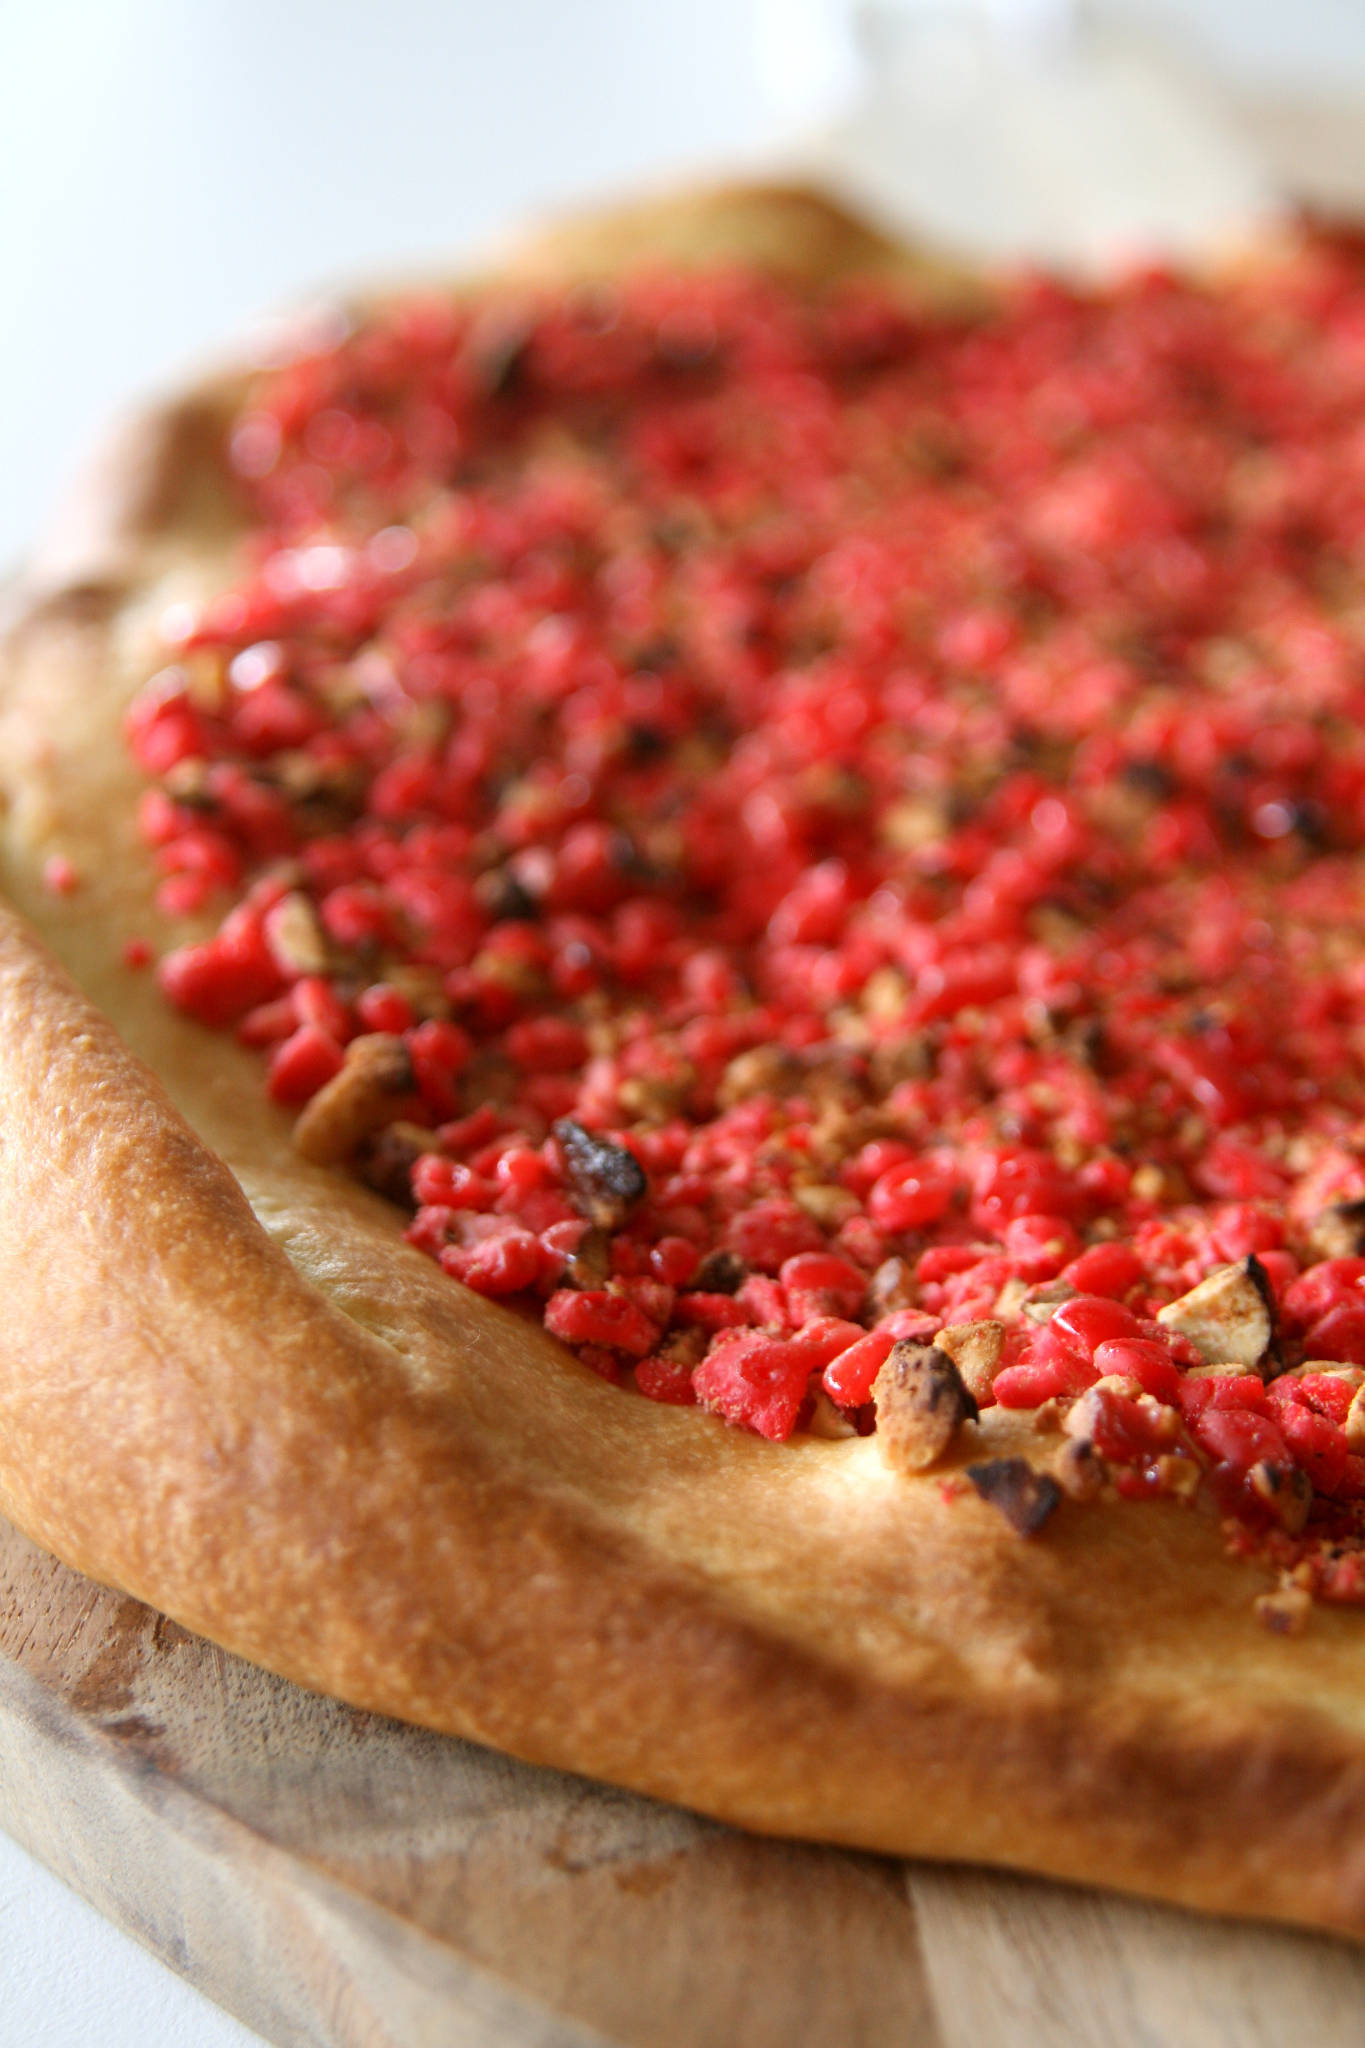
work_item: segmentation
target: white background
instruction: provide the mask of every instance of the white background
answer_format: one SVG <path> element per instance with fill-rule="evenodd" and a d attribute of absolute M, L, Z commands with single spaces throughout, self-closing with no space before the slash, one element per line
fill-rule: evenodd
<path fill-rule="evenodd" d="M 827 106 L 839 77 L 839 0 L 385 0 L 0 0 L 0 566 L 18 559 L 96 427 L 132 394 L 153 388 L 262 311 L 331 279 L 430 264 L 547 204 L 758 152 Z M 123 1939 L 0 1836 L 0 2048 L 223 2048 L 255 2039 Z M 1196 38 L 1218 65 L 1252 82 L 1365 89 L 1365 7 L 1360 0 L 1143 0 L 1129 10 Z"/>

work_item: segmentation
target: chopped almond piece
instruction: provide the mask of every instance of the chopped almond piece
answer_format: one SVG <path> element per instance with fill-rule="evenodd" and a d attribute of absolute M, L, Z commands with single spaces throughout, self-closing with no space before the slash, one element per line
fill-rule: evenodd
<path fill-rule="evenodd" d="M 822 1390 L 816 1393 L 807 1427 L 809 1435 L 826 1440 L 843 1440 L 856 1437 L 857 1429 L 850 1420 Z"/>
<path fill-rule="evenodd" d="M 1085 1441 L 1092 1439 L 1100 1430 L 1105 1396 L 1117 1396 L 1131 1404 L 1157 1442 L 1174 1443 L 1181 1434 L 1182 1423 L 1179 1411 L 1144 1393 L 1137 1382 L 1122 1376 L 1110 1375 L 1104 1377 L 1076 1398 L 1065 1416 L 1063 1428 L 1068 1437 Z"/>
<path fill-rule="evenodd" d="M 794 1187 L 792 1193 L 797 1204 L 822 1227 L 832 1232 L 851 1216 L 858 1213 L 860 1206 L 856 1197 L 847 1189 L 831 1184 L 814 1183 Z"/>
<path fill-rule="evenodd" d="M 1365 1454 L 1365 1385 L 1361 1385 L 1353 1396 L 1344 1425 L 1344 1434 L 1349 1450 L 1358 1455 Z"/>
<path fill-rule="evenodd" d="M 1066 1282 L 1058 1280 L 1040 1285 L 1032 1289 L 1027 1297 L 1021 1304 L 1021 1313 L 1029 1321 L 1040 1324 L 1048 1323 L 1057 1310 L 1065 1302 L 1075 1298 L 1076 1290 Z"/>
<path fill-rule="evenodd" d="M 1365 1369 L 1347 1362 L 1332 1360 L 1306 1360 L 1301 1364 L 1276 1375 L 1277 1379 L 1297 1379 L 1307 1377 L 1329 1377 L 1357 1389 L 1365 1384 Z"/>
<path fill-rule="evenodd" d="M 956 1366 L 967 1390 L 979 1404 L 987 1398 L 1002 1362 L 1005 1333 L 1004 1326 L 996 1320 L 982 1320 L 974 1322 L 945 1326 L 934 1339 L 935 1348 L 949 1357 Z"/>
<path fill-rule="evenodd" d="M 1308 1234 L 1308 1245 L 1318 1259 L 1358 1257 L 1365 1253 L 1365 1200 L 1357 1199 L 1335 1203 L 1321 1210 L 1314 1218 Z"/>
<path fill-rule="evenodd" d="M 872 1391 L 876 1408 L 877 1440 L 888 1463 L 900 1473 L 924 1471 L 946 1453 L 966 1419 L 975 1419 L 979 1408 L 952 1358 L 942 1350 L 903 1339 L 895 1344 L 878 1373 Z"/>
<path fill-rule="evenodd" d="M 303 1157 L 317 1164 L 339 1164 L 352 1157 L 365 1138 L 393 1122 L 397 1104 L 412 1091 L 414 1083 L 410 1059 L 401 1037 L 377 1032 L 354 1039 L 346 1049 L 343 1066 L 308 1102 L 294 1127 L 294 1145 Z"/>
<path fill-rule="evenodd" d="M 994 1305 L 995 1319 L 1005 1324 L 1017 1324 L 1024 1304 L 1030 1294 L 1029 1284 L 1018 1275 L 1006 1281 L 997 1296 Z"/>
<path fill-rule="evenodd" d="M 408 1001 L 419 1020 L 446 1018 L 451 1014 L 451 1004 L 445 993 L 441 976 L 437 971 L 425 965 L 400 963 L 384 967 L 385 981 Z"/>
<path fill-rule="evenodd" d="M 935 844 L 945 836 L 949 828 L 947 811 L 942 802 L 934 797 L 909 797 L 901 800 L 886 809 L 881 820 L 881 832 L 885 842 L 899 850 L 914 850 Z"/>
<path fill-rule="evenodd" d="M 783 1047 L 761 1046 L 739 1054 L 728 1062 L 717 1090 L 717 1100 L 722 1108 L 729 1108 L 758 1094 L 770 1094 L 780 1099 L 791 1093 L 801 1080 L 800 1063 L 792 1052 Z"/>
<path fill-rule="evenodd" d="M 282 897 L 265 913 L 264 930 L 267 947 L 281 972 L 289 976 L 314 976 L 326 973 L 330 963 L 330 952 L 318 917 L 309 899 L 300 892 L 292 891 Z"/>
<path fill-rule="evenodd" d="M 1164 1492 L 1180 1500 L 1190 1501 L 1198 1491 L 1202 1481 L 1202 1470 L 1193 1457 L 1179 1453 L 1161 1454 L 1155 1461 L 1155 1470 Z"/>
<path fill-rule="evenodd" d="M 1106 1374 L 1096 1381 L 1087 1392 L 1105 1392 L 1135 1401 L 1142 1396 L 1141 1384 L 1131 1376 L 1123 1374 Z"/>
<path fill-rule="evenodd" d="M 1223 1266 L 1175 1301 L 1158 1310 L 1157 1321 L 1189 1338 L 1207 1362 L 1238 1364 L 1261 1371 L 1265 1378 L 1274 1335 L 1273 1294 L 1267 1273 L 1253 1253 L 1238 1262 Z"/>
<path fill-rule="evenodd" d="M 566 1256 L 563 1284 L 582 1290 L 599 1289 L 606 1286 L 610 1273 L 609 1247 L 610 1241 L 608 1232 L 594 1225 L 589 1227 L 576 1246 Z"/>

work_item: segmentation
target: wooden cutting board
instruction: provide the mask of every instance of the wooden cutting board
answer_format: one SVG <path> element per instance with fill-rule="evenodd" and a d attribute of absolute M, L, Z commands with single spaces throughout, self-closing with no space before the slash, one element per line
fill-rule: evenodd
<path fill-rule="evenodd" d="M 1355 2048 L 1365 2036 L 1365 1954 L 1327 1939 L 1227 1924 L 1044 1883 L 756 1839 L 681 1812 L 321 1700 L 244 1664 L 137 1603 L 82 1580 L 0 1522 L 0 1824 L 128 1932 L 282 2048 L 725 2048 L 1007 2048 L 1281 2048 L 1286 2041 Z"/>

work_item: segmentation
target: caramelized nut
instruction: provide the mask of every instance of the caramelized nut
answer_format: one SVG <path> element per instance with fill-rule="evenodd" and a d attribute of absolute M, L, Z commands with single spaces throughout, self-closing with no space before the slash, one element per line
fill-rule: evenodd
<path fill-rule="evenodd" d="M 339 1164 L 352 1157 L 366 1137 L 394 1121 L 395 1108 L 414 1086 L 410 1059 L 401 1038 L 384 1032 L 358 1037 L 346 1049 L 342 1069 L 313 1096 L 301 1113 L 292 1133 L 295 1147 L 305 1158 L 317 1164 Z"/>
<path fill-rule="evenodd" d="M 1261 1460 L 1252 1466 L 1248 1474 L 1249 1487 L 1279 1524 L 1290 1534 L 1299 1534 L 1305 1526 L 1313 1497 L 1312 1486 L 1306 1474 L 1294 1467 L 1284 1467 L 1269 1460 Z"/>
<path fill-rule="evenodd" d="M 997 1508 L 1020 1536 L 1029 1537 L 1037 1533 L 1051 1517 L 1063 1498 L 1060 1483 L 1050 1474 L 1036 1471 L 1023 1457 L 1007 1457 L 967 1467 L 966 1476 L 981 1498 Z"/>
<path fill-rule="evenodd" d="M 1259 1260 L 1252 1254 L 1236 1263 L 1223 1266 L 1175 1301 L 1158 1310 L 1157 1321 L 1189 1338 L 1207 1362 L 1241 1364 L 1269 1376 L 1269 1362 L 1274 1333 L 1274 1298 L 1269 1279 Z"/>
<path fill-rule="evenodd" d="M 885 1457 L 895 1470 L 908 1473 L 925 1470 L 945 1454 L 965 1420 L 977 1418 L 978 1404 L 965 1385 L 953 1359 L 941 1350 L 907 1340 L 897 1341 L 878 1373 L 871 1392 L 876 1406 L 877 1439 Z"/>
<path fill-rule="evenodd" d="M 981 1320 L 963 1324 L 949 1325 L 940 1330 L 934 1340 L 935 1347 L 954 1362 L 968 1391 L 979 1404 L 988 1397 L 1002 1362 L 1005 1333 L 1003 1324 L 994 1320 Z"/>
<path fill-rule="evenodd" d="M 595 1225 L 606 1230 L 617 1230 L 648 1192 L 645 1173 L 635 1155 L 626 1148 L 598 1136 L 570 1118 L 563 1118 L 554 1125 L 554 1134 L 563 1150 L 568 1187 L 577 1207 Z"/>

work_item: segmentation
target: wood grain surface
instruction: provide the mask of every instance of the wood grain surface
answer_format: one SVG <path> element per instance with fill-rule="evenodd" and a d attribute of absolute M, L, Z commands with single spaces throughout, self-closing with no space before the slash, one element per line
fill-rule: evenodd
<path fill-rule="evenodd" d="M 0 1522 L 0 1823 L 118 1924 L 282 2048 L 588 2048 L 713 2048 L 733 2041 L 747 2048 L 1127 2048 L 1277 2048 L 1288 2039 L 1341 2048 L 1365 2038 L 1365 1954 L 1326 1939 L 1198 1920 L 1173 1911 L 1014 1877 L 900 1864 L 833 1850 L 758 1840 L 658 1804 L 513 1761 L 312 1696 L 242 1663 L 134 1602 L 80 1579 Z"/>

